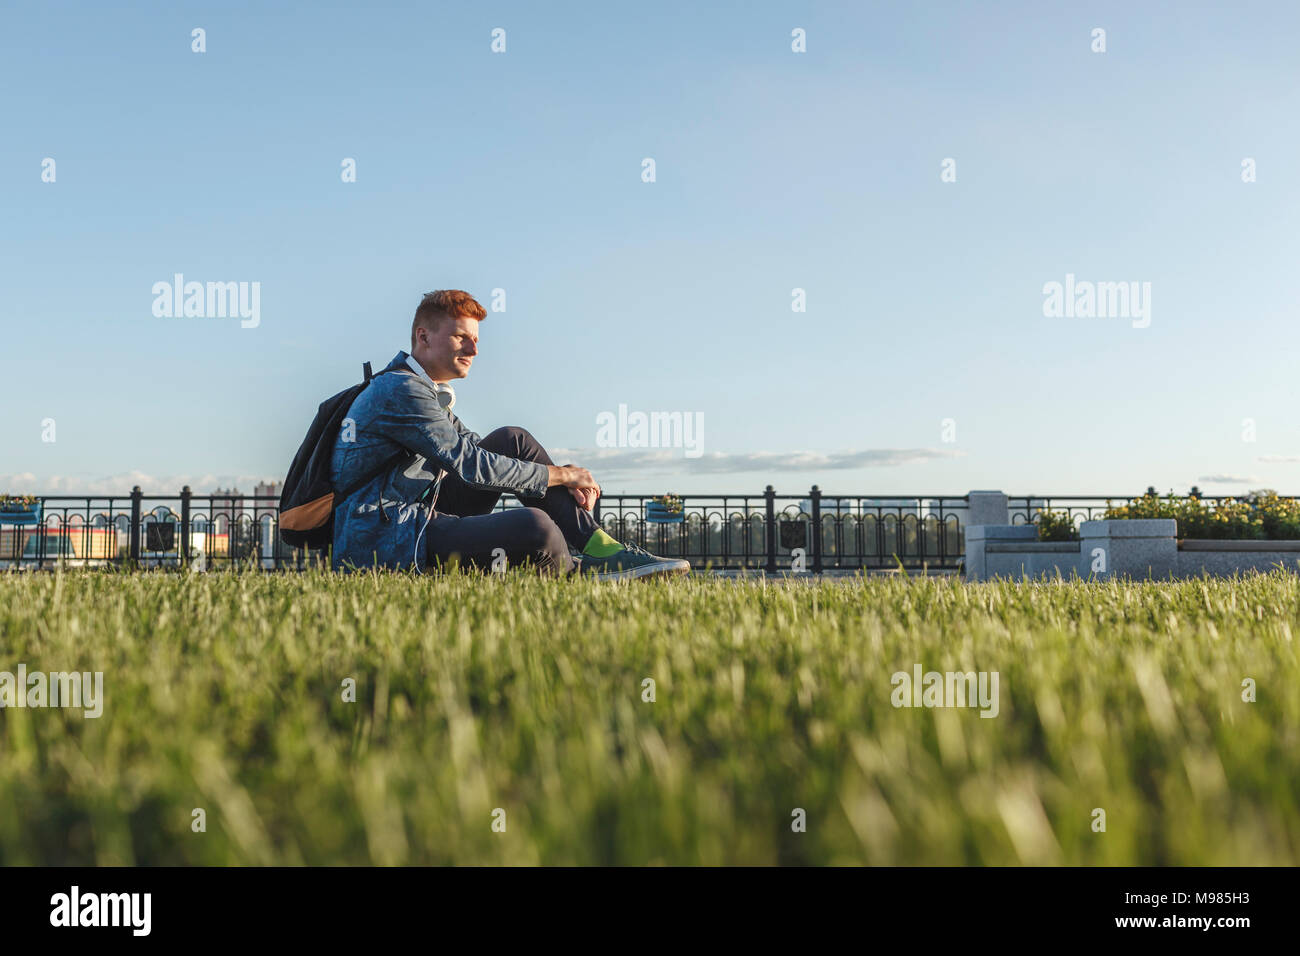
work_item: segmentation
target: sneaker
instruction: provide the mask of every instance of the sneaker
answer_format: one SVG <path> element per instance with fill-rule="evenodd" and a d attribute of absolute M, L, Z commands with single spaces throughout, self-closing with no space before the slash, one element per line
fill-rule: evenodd
<path fill-rule="evenodd" d="M 690 572 L 690 563 L 683 559 L 659 557 L 633 544 L 626 544 L 622 550 L 606 557 L 597 558 L 586 555 L 580 555 L 579 573 L 593 576 L 598 580 L 611 580 L 686 573 Z"/>

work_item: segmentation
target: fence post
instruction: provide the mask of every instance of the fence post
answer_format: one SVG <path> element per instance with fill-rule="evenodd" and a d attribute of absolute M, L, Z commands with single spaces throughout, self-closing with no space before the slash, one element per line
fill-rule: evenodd
<path fill-rule="evenodd" d="M 776 529 L 775 506 L 775 492 L 773 486 L 769 484 L 764 491 L 765 503 L 766 533 L 766 573 L 775 574 L 777 569 L 776 560 Z"/>
<path fill-rule="evenodd" d="M 133 489 L 131 495 L 131 523 L 129 535 L 129 560 L 132 566 L 138 566 L 140 555 L 141 513 L 142 509 L 142 490 L 137 484 Z"/>
<path fill-rule="evenodd" d="M 189 563 L 190 542 L 191 504 L 192 490 L 187 484 L 181 491 L 181 498 L 180 563 L 182 567 L 187 567 Z"/>
<path fill-rule="evenodd" d="M 821 520 L 821 492 L 818 485 L 814 484 L 810 490 L 812 537 L 812 572 L 820 575 L 823 571 Z"/>

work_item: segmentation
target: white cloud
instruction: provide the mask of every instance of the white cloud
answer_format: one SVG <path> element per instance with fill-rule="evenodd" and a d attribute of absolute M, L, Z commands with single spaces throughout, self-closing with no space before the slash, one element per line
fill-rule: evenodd
<path fill-rule="evenodd" d="M 601 479 L 649 476 L 834 471 L 864 468 L 889 467 L 961 457 L 964 453 L 953 450 L 925 449 L 873 449 L 826 453 L 800 452 L 711 453 L 694 459 L 684 458 L 680 449 L 554 449 L 549 452 L 556 462 L 574 462 L 590 469 Z M 195 495 L 206 495 L 218 488 L 235 488 L 250 495 L 258 482 L 282 481 L 284 476 L 217 474 L 177 474 L 156 476 L 137 470 L 96 477 L 84 475 L 38 475 L 31 472 L 0 474 L 0 492 L 14 494 L 78 495 L 129 495 L 136 484 L 147 494 L 176 496 L 187 484 Z"/>
<path fill-rule="evenodd" d="M 888 467 L 961 457 L 964 453 L 952 450 L 921 449 L 872 449 L 831 453 L 798 452 L 709 453 L 693 459 L 685 459 L 680 450 L 662 449 L 556 449 L 549 452 L 554 460 L 575 463 L 590 469 L 600 477 L 637 477 L 645 475 L 678 475 L 829 471 L 879 467 Z"/>
<path fill-rule="evenodd" d="M 1250 475 L 1246 476 L 1223 474 L 1200 476 L 1196 481 L 1205 483 L 1228 484 L 1247 484 L 1258 483 L 1263 480 L 1257 476 Z"/>
<path fill-rule="evenodd" d="M 135 485 L 139 485 L 144 494 L 177 496 L 187 484 L 195 495 L 207 495 L 218 488 L 227 489 L 234 488 L 251 495 L 256 484 L 265 481 L 283 481 L 282 477 L 222 474 L 190 474 L 154 476 L 138 470 L 97 477 L 82 475 L 37 475 L 31 472 L 0 474 L 0 492 L 14 494 L 106 496 L 113 495 L 128 496 Z"/>

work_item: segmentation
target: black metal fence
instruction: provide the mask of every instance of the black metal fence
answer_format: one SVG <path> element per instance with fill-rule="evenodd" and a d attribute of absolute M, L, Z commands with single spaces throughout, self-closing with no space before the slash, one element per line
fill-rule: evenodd
<path fill-rule="evenodd" d="M 655 507 L 653 495 L 605 495 L 599 501 L 595 517 L 611 535 L 662 555 L 687 558 L 695 568 L 822 572 L 892 568 L 950 570 L 959 568 L 964 548 L 966 496 L 826 495 L 815 485 L 805 494 L 777 494 L 770 485 L 759 495 L 681 495 L 681 510 L 669 513 Z M 275 496 L 194 495 L 187 486 L 177 495 L 147 495 L 137 486 L 129 496 L 39 496 L 26 513 L 0 512 L 0 569 L 49 569 L 57 567 L 251 567 L 269 570 L 301 569 L 320 561 L 320 555 L 289 548 L 280 541 L 278 500 Z M 520 507 L 518 501 L 506 497 L 498 508 Z"/>
<path fill-rule="evenodd" d="M 308 556 L 279 542 L 277 496 L 227 495 L 194 495 L 187 486 L 177 496 L 144 494 L 138 486 L 128 496 L 40 495 L 25 512 L 0 508 L 0 568 L 94 567 L 119 565 L 146 568 L 157 567 L 247 565 L 269 569 L 308 566 Z"/>
<path fill-rule="evenodd" d="M 654 496 L 610 495 L 601 497 L 596 515 L 605 530 L 619 540 L 631 541 L 662 556 L 687 558 L 695 567 L 781 571 L 849 571 L 893 568 L 951 570 L 959 567 L 964 550 L 966 496 L 827 495 L 814 485 L 806 494 L 777 494 L 770 484 L 761 495 L 683 495 L 681 512 L 667 516 L 650 508 Z"/>
<path fill-rule="evenodd" d="M 803 494 L 778 494 L 770 485 L 759 495 L 693 494 L 680 496 L 681 509 L 667 512 L 649 495 L 605 495 L 599 500 L 595 516 L 609 534 L 662 555 L 685 558 L 698 569 L 827 572 L 903 568 L 909 570 L 957 570 L 961 565 L 969 504 L 967 496 L 830 495 L 815 486 Z M 194 495 L 187 486 L 177 495 L 146 495 L 138 486 L 127 496 L 39 495 L 32 504 L 0 504 L 0 569 L 51 569 L 57 567 L 252 567 L 267 570 L 302 569 L 322 561 L 321 555 L 287 547 L 279 538 L 278 497 L 228 494 Z M 1031 523 L 1044 511 L 1068 514 L 1074 524 L 1103 516 L 1109 506 L 1133 501 L 1135 496 L 1028 496 L 1008 497 L 1010 523 Z M 498 508 L 521 507 L 517 500 L 505 496 Z M 1192 492 L 1208 504 L 1225 499 Z"/>
<path fill-rule="evenodd" d="M 1076 526 L 1082 521 L 1102 518 L 1110 505 L 1123 505 L 1134 499 L 1133 494 L 1112 496 L 1020 496 L 1008 497 L 1009 518 L 1012 524 L 1031 524 L 1040 513 L 1047 511 L 1067 514 Z"/>

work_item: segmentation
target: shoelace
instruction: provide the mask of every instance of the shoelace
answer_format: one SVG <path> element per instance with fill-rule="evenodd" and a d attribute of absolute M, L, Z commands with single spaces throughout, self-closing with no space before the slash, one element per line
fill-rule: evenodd
<path fill-rule="evenodd" d="M 632 554 L 652 557 L 656 556 L 633 543 L 624 543 L 622 551 L 608 557 L 613 557 L 620 553 L 626 552 Z M 583 555 L 579 554 L 579 556 L 590 561 L 602 561 L 606 559 L 596 559 Z"/>

